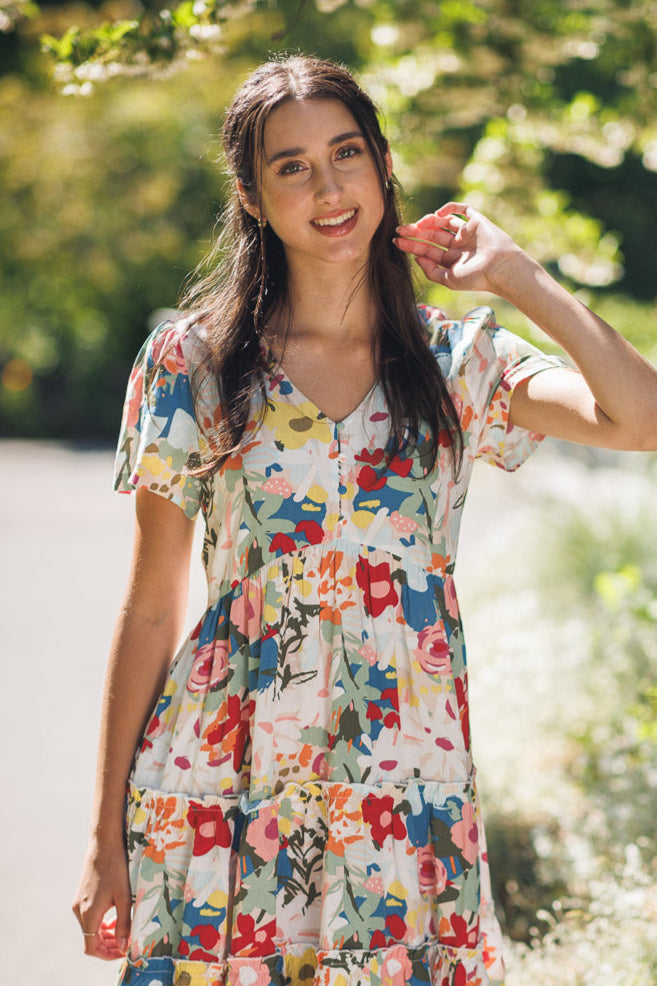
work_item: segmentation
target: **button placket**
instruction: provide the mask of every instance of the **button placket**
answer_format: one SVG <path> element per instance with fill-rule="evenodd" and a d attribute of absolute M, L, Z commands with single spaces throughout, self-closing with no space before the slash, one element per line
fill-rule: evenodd
<path fill-rule="evenodd" d="M 345 496 L 347 492 L 345 481 L 347 469 L 346 468 L 346 461 L 347 457 L 346 452 L 347 439 L 344 422 L 337 422 L 334 427 L 334 434 L 337 447 L 338 515 L 338 527 L 342 528 L 346 522 L 345 511 Z"/>

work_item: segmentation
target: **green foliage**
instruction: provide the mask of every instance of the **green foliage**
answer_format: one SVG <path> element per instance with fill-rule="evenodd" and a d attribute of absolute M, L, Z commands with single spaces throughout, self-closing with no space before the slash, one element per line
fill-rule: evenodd
<path fill-rule="evenodd" d="M 591 627 L 589 657 L 582 685 L 594 698 L 595 715 L 569 728 L 578 751 L 571 765 L 572 775 L 582 787 L 590 804 L 596 807 L 587 826 L 588 835 L 600 853 L 619 862 L 627 843 L 636 843 L 649 859 L 657 858 L 657 836 L 653 827 L 657 808 L 657 788 L 654 782 L 654 765 L 657 760 L 657 731 L 655 727 L 657 664 L 657 523 L 652 506 L 652 496 L 629 489 L 626 495 L 595 514 L 579 509 L 563 510 L 545 566 L 559 572 L 559 589 L 549 579 L 545 584 L 559 608 L 578 606 L 585 609 L 587 625 Z"/>
<path fill-rule="evenodd" d="M 66 101 L 47 92 L 31 91 L 17 77 L 0 78 L 0 126 L 9 138 L 0 148 L 0 182 L 7 195 L 0 219 L 0 267 L 3 271 L 3 290 L 0 296 L 0 360 L 4 362 L 0 406 L 6 430 L 15 434 L 115 436 L 129 364 L 140 346 L 153 310 L 174 306 L 184 274 L 200 260 L 204 242 L 209 245 L 213 216 L 221 203 L 222 185 L 213 137 L 221 111 L 221 93 L 232 84 L 220 72 L 198 73 L 147 88 L 126 82 L 82 100 Z"/>
<path fill-rule="evenodd" d="M 6 204 L 0 216 L 3 289 L 0 305 L 0 420 L 11 434 L 113 434 L 121 382 L 151 310 L 175 304 L 179 283 L 203 252 L 223 196 L 217 165 L 209 159 L 222 110 L 241 74 L 271 53 L 299 49 L 342 60 L 357 70 L 382 109 L 411 219 L 450 198 L 463 196 L 489 214 L 651 357 L 657 356 L 657 313 L 653 302 L 656 255 L 652 218 L 657 207 L 657 23 L 652 2 L 479 0 L 435 3 L 431 0 L 191 0 L 167 5 L 122 0 L 98 6 L 55 4 L 37 12 L 30 0 L 0 0 L 0 74 L 0 184 Z M 453 312 L 481 303 L 481 297 L 457 298 L 431 287 L 428 297 Z M 530 338 L 535 331 L 516 311 L 500 304 L 499 319 Z M 87 99 L 65 99 L 50 89 L 49 72 L 62 93 Z"/>

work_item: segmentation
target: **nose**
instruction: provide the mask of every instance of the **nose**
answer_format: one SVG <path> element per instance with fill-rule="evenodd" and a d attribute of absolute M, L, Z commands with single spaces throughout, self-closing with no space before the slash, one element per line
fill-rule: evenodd
<path fill-rule="evenodd" d="M 339 197 L 342 193 L 342 185 L 340 181 L 340 176 L 332 166 L 328 165 L 317 171 L 315 193 L 316 198 L 323 201 L 332 201 Z"/>

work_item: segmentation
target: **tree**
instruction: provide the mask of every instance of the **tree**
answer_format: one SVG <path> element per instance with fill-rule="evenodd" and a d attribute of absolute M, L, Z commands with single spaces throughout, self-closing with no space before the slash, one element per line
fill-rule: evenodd
<path fill-rule="evenodd" d="M 29 0 L 0 0 L 0 128 L 0 187 L 5 192 L 0 259 L 4 285 L 0 303 L 0 412 L 7 430 L 36 434 L 113 434 L 126 372 L 152 309 L 174 305 L 184 273 L 198 261 L 211 236 L 213 215 L 222 208 L 223 190 L 212 137 L 238 77 L 271 53 L 300 49 L 343 60 L 357 70 L 383 110 L 409 213 L 415 217 L 450 197 L 466 195 L 558 275 L 621 318 L 620 326 L 648 353 L 655 345 L 653 270 L 657 261 L 652 225 L 657 196 L 657 19 L 652 2 L 611 0 L 316 0 L 188 0 L 170 7 L 148 3 L 141 11 L 125 0 L 124 15 L 109 20 L 105 7 L 44 3 L 39 11 Z"/>

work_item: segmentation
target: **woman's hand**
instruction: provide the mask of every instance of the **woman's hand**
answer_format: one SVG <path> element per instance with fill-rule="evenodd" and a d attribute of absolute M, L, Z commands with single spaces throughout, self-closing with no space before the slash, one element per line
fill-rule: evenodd
<path fill-rule="evenodd" d="M 85 954 L 112 961 L 125 956 L 128 947 L 130 927 L 131 897 L 125 848 L 121 843 L 107 851 L 92 841 L 87 854 L 80 884 L 73 906 L 73 910 L 82 929 Z M 106 916 L 112 908 L 116 908 L 116 919 L 107 920 Z"/>
<path fill-rule="evenodd" d="M 398 227 L 398 237 L 393 241 L 399 249 L 415 256 L 417 263 L 429 279 L 454 290 L 475 291 L 488 291 L 504 296 L 506 286 L 520 265 L 534 263 L 515 243 L 509 236 L 469 205 L 462 203 L 450 202 L 431 214 L 425 216 L 415 223 Z"/>
<path fill-rule="evenodd" d="M 452 201 L 416 223 L 399 227 L 395 245 L 401 250 L 413 255 L 428 278 L 453 290 L 489 291 L 514 305 L 569 353 L 580 372 L 558 367 L 536 375 L 513 391 L 510 409 L 510 422 L 530 430 L 579 443 L 618 449 L 657 450 L 657 371 L 623 338 L 558 284 L 539 263 L 527 255 L 509 236 L 470 206 Z"/>

